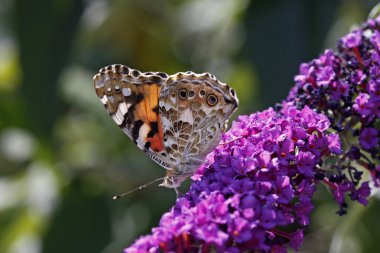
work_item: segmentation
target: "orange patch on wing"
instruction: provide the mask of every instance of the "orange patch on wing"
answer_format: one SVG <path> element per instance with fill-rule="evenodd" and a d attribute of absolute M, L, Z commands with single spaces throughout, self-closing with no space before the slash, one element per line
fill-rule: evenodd
<path fill-rule="evenodd" d="M 137 91 L 139 94 L 143 94 L 144 98 L 140 103 L 136 105 L 135 110 L 135 120 L 142 120 L 146 125 L 150 126 L 150 123 L 157 122 L 158 126 L 158 132 L 151 137 L 144 136 L 146 142 L 150 142 L 150 149 L 155 152 L 161 152 L 165 150 L 163 139 L 163 131 L 160 118 L 158 114 L 152 110 L 158 107 L 158 100 L 160 88 L 157 84 L 151 84 L 147 85 L 143 85 L 137 86 Z M 149 129 L 150 132 L 152 129 Z"/>
<path fill-rule="evenodd" d="M 158 133 L 153 136 L 154 137 L 147 138 L 147 141 L 151 142 L 150 148 L 154 151 L 156 152 L 160 152 L 164 150 L 163 138 L 160 138 L 159 133 Z"/>
<path fill-rule="evenodd" d="M 158 106 L 159 87 L 157 84 L 152 84 L 148 85 L 143 85 L 137 86 L 137 91 L 138 93 L 143 95 L 144 97 L 142 101 L 138 104 L 136 105 L 135 110 L 135 119 L 139 119 L 143 121 L 144 123 L 148 125 L 152 122 L 154 122 L 158 121 L 158 117 L 157 113 L 154 112 L 153 109 Z"/>
<path fill-rule="evenodd" d="M 145 98 L 146 100 L 145 96 L 144 98 L 140 103 L 136 104 L 135 109 L 135 120 L 142 120 L 145 124 L 149 125 L 149 121 L 147 120 L 147 116 L 145 104 Z M 138 85 L 137 88 L 137 93 L 140 94 L 144 94 L 144 90 L 143 85 Z"/>
<path fill-rule="evenodd" d="M 144 88 L 144 96 L 146 103 L 146 105 L 147 117 L 150 122 L 154 122 L 157 121 L 158 116 L 157 113 L 153 112 L 153 109 L 158 106 L 158 100 L 159 92 L 158 85 L 156 84 L 152 84 L 150 85 L 145 85 Z"/>

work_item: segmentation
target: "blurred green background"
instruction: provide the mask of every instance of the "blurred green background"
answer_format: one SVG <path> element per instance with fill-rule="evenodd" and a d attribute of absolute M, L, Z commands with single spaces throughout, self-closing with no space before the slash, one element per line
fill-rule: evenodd
<path fill-rule="evenodd" d="M 143 71 L 163 71 L 171 74 L 181 71 L 210 72 L 237 90 L 240 100 L 239 114 L 251 113 L 271 106 L 285 98 L 300 63 L 314 58 L 327 47 L 335 47 L 336 40 L 350 29 L 352 25 L 364 20 L 376 1 L 350 0 L 199 0 L 191 1 L 169 0 L 112 1 L 100 0 L 0 0 L 0 252 L 23 253 L 76 252 L 120 252 L 140 235 L 148 233 L 158 223 L 159 217 L 175 203 L 174 190 L 153 186 L 133 193 L 120 201 L 113 201 L 111 197 L 164 175 L 165 171 L 140 152 L 108 116 L 95 94 L 91 77 L 102 67 L 110 64 L 121 63 Z M 365 208 L 350 203 L 349 215 L 338 217 L 335 213 L 337 208 L 326 189 L 321 188 L 316 197 L 312 225 L 307 231 L 306 241 L 300 252 L 377 252 L 380 247 L 380 204 L 377 197 L 372 197 L 370 206 Z"/>

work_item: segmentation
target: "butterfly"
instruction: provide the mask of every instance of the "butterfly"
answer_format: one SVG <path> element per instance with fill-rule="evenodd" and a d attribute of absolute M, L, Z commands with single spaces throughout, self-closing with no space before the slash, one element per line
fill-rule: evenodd
<path fill-rule="evenodd" d="M 238 106 L 238 99 L 235 91 L 226 84 L 216 79 L 214 75 L 207 73 L 197 74 L 190 71 L 169 75 L 162 72 L 141 72 L 123 65 L 115 64 L 103 68 L 93 77 L 94 87 L 97 95 L 107 111 L 114 121 L 134 143 L 154 161 L 166 169 L 166 175 L 160 185 L 170 188 L 177 188 L 187 178 L 193 175 L 199 166 L 204 162 L 206 157 L 218 144 L 222 134 L 226 129 L 229 118 L 236 110 Z"/>

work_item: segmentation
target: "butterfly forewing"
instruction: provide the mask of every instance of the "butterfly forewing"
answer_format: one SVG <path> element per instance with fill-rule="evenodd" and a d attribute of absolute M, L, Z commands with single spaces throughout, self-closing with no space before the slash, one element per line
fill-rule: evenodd
<path fill-rule="evenodd" d="M 163 134 L 159 115 L 158 100 L 162 83 L 167 79 L 167 75 L 163 73 L 142 73 L 138 71 L 122 65 L 111 65 L 100 70 L 98 74 L 94 76 L 94 85 L 97 95 L 112 118 L 115 122 L 133 141 L 138 147 L 144 151 L 156 162 L 166 168 L 170 167 L 166 162 L 166 152 L 163 145 Z"/>

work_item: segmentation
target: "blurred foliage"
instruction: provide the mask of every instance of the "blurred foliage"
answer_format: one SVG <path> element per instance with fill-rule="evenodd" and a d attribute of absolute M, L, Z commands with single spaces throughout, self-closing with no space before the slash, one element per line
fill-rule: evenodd
<path fill-rule="evenodd" d="M 151 227 L 157 225 L 160 216 L 175 203 L 175 191 L 154 186 L 138 191 L 117 202 L 111 200 L 111 196 L 131 189 L 163 175 L 165 171 L 144 156 L 118 128 L 109 117 L 96 97 L 92 85 L 92 77 L 98 69 L 109 64 L 120 63 L 145 71 L 164 71 L 170 73 L 188 70 L 199 72 L 209 71 L 237 90 L 240 100 L 239 114 L 249 113 L 271 106 L 285 97 L 301 62 L 314 58 L 326 47 L 334 48 L 336 40 L 350 29 L 351 25 L 364 20 L 376 2 L 359 0 L 256 0 L 198 0 L 192 1 L 168 0 L 114 1 L 98 0 L 43 0 L 39 1 L 17 0 L 1 0 L 0 7 L 0 252 L 18 253 L 61 252 L 120 252 L 140 235 L 148 233 Z M 378 218 L 379 203 L 374 196 L 369 207 L 352 206 L 348 215 L 339 218 L 335 213 L 337 207 L 328 201 L 330 196 L 326 189 L 320 189 L 315 202 L 316 208 L 302 252 L 377 252 L 380 242 Z"/>

